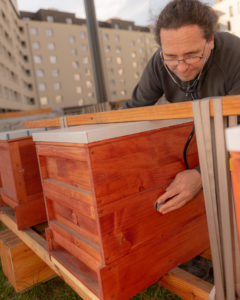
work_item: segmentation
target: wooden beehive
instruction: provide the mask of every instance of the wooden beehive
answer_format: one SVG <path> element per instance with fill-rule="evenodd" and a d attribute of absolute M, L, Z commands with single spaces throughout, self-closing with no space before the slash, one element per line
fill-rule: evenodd
<path fill-rule="evenodd" d="M 14 210 L 18 227 L 18 229 L 23 229 L 43 222 L 47 219 L 46 214 L 39 170 L 38 165 L 36 151 L 34 143 L 31 134 L 33 132 L 39 131 L 39 129 L 33 130 L 18 130 L 10 132 L 4 132 L 0 133 L 0 172 L 1 178 L 0 183 L 1 199 L 1 205 L 6 205 L 10 207 Z"/>
<path fill-rule="evenodd" d="M 41 282 L 48 280 L 52 278 L 56 275 L 53 270 L 48 267 L 44 262 L 11 231 L 8 229 L 0 232 L 0 254 L 1 258 L 2 266 L 4 273 L 14 288 L 16 292 L 21 292 Z"/>
<path fill-rule="evenodd" d="M 239 247 L 240 245 L 240 127 L 238 126 L 239 127 L 235 127 L 226 129 L 226 137 L 227 149 L 231 152 L 230 169 L 231 167 L 232 180 L 234 197 L 235 209 L 237 225 L 238 235 Z"/>
<path fill-rule="evenodd" d="M 153 122 L 144 122 L 79 126 L 47 133 L 38 133 L 33 135 L 38 155 L 49 224 L 47 235 L 50 254 L 67 268 L 82 282 L 101 299 L 128 299 L 154 283 L 164 274 L 177 265 L 189 260 L 209 247 L 207 227 L 203 197 L 201 193 L 184 207 L 166 215 L 162 215 L 156 212 L 154 206 L 155 201 L 162 193 L 177 173 L 185 169 L 183 159 L 183 149 L 192 128 L 192 122 L 179 124 L 179 121 L 155 121 Z M 195 140 L 188 148 L 188 161 L 191 169 L 199 164 Z"/>

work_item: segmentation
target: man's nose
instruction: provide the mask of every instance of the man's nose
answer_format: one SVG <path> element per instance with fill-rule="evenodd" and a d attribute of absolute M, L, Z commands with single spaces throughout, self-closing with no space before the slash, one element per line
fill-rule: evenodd
<path fill-rule="evenodd" d="M 188 65 L 184 60 L 180 60 L 178 63 L 178 67 L 177 65 L 179 71 L 182 72 L 186 71 L 187 70 L 189 66 Z"/>

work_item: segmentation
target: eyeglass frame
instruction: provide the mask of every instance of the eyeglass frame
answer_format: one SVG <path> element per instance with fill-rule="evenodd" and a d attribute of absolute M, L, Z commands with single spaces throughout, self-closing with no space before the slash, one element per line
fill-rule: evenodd
<path fill-rule="evenodd" d="M 194 56 L 181 59 L 165 59 L 163 55 L 164 54 L 162 50 L 160 52 L 160 56 L 164 62 L 165 63 L 168 65 L 167 62 L 176 62 L 176 65 L 172 65 L 171 67 L 175 67 L 179 66 L 179 64 L 182 60 L 185 64 L 190 65 L 192 65 L 197 63 L 199 62 L 204 58 L 204 54 L 206 47 L 207 43 L 208 44 L 208 48 L 210 48 L 210 41 L 208 42 L 206 42 L 204 46 L 203 51 L 201 56 Z M 186 60 L 190 59 L 194 59 L 192 58 L 199 58 L 199 60 L 198 62 L 190 63 L 186 62 Z"/>

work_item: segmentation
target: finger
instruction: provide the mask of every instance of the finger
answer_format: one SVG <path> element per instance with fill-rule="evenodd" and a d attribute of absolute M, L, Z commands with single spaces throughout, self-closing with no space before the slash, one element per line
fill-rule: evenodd
<path fill-rule="evenodd" d="M 174 193 L 174 190 L 169 190 L 171 191 L 167 191 L 160 196 L 156 201 L 156 202 L 160 204 L 165 202 L 166 200 L 175 196 L 177 195 Z"/>
<path fill-rule="evenodd" d="M 170 200 L 161 206 L 158 211 L 163 214 L 164 214 L 168 213 L 185 205 L 186 202 L 184 197 L 181 195 L 177 195 Z"/>

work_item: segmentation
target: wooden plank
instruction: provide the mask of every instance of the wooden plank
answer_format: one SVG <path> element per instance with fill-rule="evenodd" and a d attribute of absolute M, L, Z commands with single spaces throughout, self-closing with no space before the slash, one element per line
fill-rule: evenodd
<path fill-rule="evenodd" d="M 175 294 L 183 299 L 192 300 L 208 300 L 209 294 L 213 287 L 213 285 L 179 268 L 175 268 L 168 273 L 160 279 L 158 283 L 163 287 L 169 290 Z"/>
<path fill-rule="evenodd" d="M 1 255 L 2 265 L 4 273 L 17 292 L 23 291 L 32 286 L 39 283 L 50 279 L 56 276 L 55 272 L 48 266 L 27 246 L 11 231 L 11 230 L 7 229 L 0 233 L 0 242 L 2 250 Z"/>
<path fill-rule="evenodd" d="M 200 255 L 204 258 L 209 259 L 207 260 L 212 260 L 211 251 L 210 247 L 209 249 L 208 249 L 202 253 Z"/>
<path fill-rule="evenodd" d="M 0 113 L 0 119 L 13 118 L 25 116 L 35 115 L 42 114 L 51 113 L 52 111 L 52 109 L 50 108 L 43 108 L 45 109 L 28 110 L 24 111 L 10 112 L 4 113 Z"/>
<path fill-rule="evenodd" d="M 88 289 L 78 280 L 64 267 L 57 262 L 57 261 L 53 259 L 51 260 L 48 252 L 46 240 L 40 236 L 35 232 L 31 229 L 27 229 L 20 231 L 17 228 L 16 221 L 15 223 L 14 217 L 11 213 L 7 208 L 1 208 L 0 215 L 0 221 L 2 222 L 12 231 L 31 249 L 51 268 L 70 286 L 85 300 L 100 300 L 97 296 Z"/>
<path fill-rule="evenodd" d="M 171 103 L 172 104 L 159 105 L 122 110 L 103 112 L 87 114 L 83 114 L 74 116 L 66 116 L 68 126 L 72 126 L 84 124 L 110 123 L 119 122 L 139 121 L 150 120 L 182 119 L 189 118 L 193 118 L 192 105 L 192 101 L 187 101 L 189 102 Z M 231 116 L 240 115 L 240 96 L 227 96 L 222 98 L 223 116 Z M 59 119 L 48 119 L 50 120 L 35 121 L 23 123 L 25 128 L 48 127 L 60 126 L 60 122 Z M 213 98 L 210 101 L 210 115 L 213 116 Z"/>
<path fill-rule="evenodd" d="M 179 268 L 173 268 L 169 273 L 165 275 L 160 279 L 158 283 L 163 287 L 169 290 L 175 294 L 183 299 L 190 300 L 209 300 L 209 294 L 213 288 L 212 284 L 201 279 Z M 240 300 L 238 297 L 236 300 Z"/>

